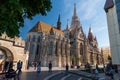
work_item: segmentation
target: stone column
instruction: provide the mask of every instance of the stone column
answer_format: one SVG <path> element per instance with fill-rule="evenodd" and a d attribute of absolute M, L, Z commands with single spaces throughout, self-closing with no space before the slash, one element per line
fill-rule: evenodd
<path fill-rule="evenodd" d="M 84 60 L 84 65 L 88 62 L 89 56 L 88 48 L 87 43 L 88 42 L 84 41 L 84 46 L 83 44 L 84 48 L 84 53 L 83 51 L 85 59 Z"/>

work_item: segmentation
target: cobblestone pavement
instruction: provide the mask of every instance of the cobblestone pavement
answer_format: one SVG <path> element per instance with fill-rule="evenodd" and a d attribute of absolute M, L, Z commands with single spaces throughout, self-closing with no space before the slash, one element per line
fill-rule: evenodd
<path fill-rule="evenodd" d="M 68 78 L 64 79 L 67 80 L 77 80 L 81 77 L 80 76 L 71 74 Z"/>
<path fill-rule="evenodd" d="M 32 69 L 27 71 L 23 71 L 19 77 L 19 79 L 17 80 L 45 80 L 43 79 L 48 78 L 47 80 L 76 80 L 80 80 L 81 76 L 80 75 L 76 75 L 75 73 L 80 74 L 88 76 L 91 76 L 93 74 L 88 73 L 78 70 L 69 70 L 73 72 L 75 72 L 71 74 L 70 72 L 69 75 L 70 76 L 64 75 L 66 74 L 62 72 L 66 71 L 63 69 L 56 69 L 58 68 L 54 69 L 53 70 L 52 72 L 48 72 L 48 69 L 42 69 L 42 70 L 40 74 L 36 72 L 36 71 Z M 120 74 L 115 74 L 114 76 L 114 80 L 120 80 Z M 99 77 L 108 78 L 110 79 L 110 77 L 104 75 L 104 73 L 100 73 L 99 76 Z M 51 77 L 50 79 L 48 77 L 54 74 L 55 74 L 57 75 Z M 62 73 L 60 73 L 61 71 Z M 58 73 L 60 74 L 57 74 Z"/>
<path fill-rule="evenodd" d="M 120 80 L 120 74 L 119 73 L 115 73 L 114 76 L 114 80 Z M 107 78 L 111 80 L 110 76 L 107 76 L 103 73 L 99 74 L 100 77 Z"/>
<path fill-rule="evenodd" d="M 48 76 L 56 73 L 60 71 L 54 71 L 50 72 L 46 71 L 42 71 L 41 73 L 33 72 L 22 72 L 22 73 L 19 78 L 19 80 L 43 80 Z"/>
<path fill-rule="evenodd" d="M 63 73 L 56 75 L 53 77 L 48 80 L 61 80 L 62 77 L 67 76 Z"/>

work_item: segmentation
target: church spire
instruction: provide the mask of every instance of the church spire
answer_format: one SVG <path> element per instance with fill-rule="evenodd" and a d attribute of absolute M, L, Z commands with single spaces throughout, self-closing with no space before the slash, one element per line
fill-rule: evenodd
<path fill-rule="evenodd" d="M 76 7 L 76 3 L 74 3 L 74 10 L 72 18 L 71 26 L 70 29 L 75 29 L 77 26 L 77 29 L 80 25 L 80 20 L 78 19 Z"/>
<path fill-rule="evenodd" d="M 68 20 L 67 18 L 67 23 L 66 30 L 70 29 L 69 28 L 68 24 Z"/>
<path fill-rule="evenodd" d="M 61 30 L 61 23 L 60 19 L 60 15 L 59 13 L 57 24 L 57 29 Z"/>
<path fill-rule="evenodd" d="M 76 3 L 74 3 L 74 16 L 77 16 L 76 11 Z"/>
<path fill-rule="evenodd" d="M 90 26 L 88 36 L 89 41 L 93 41 L 94 39 L 94 37 L 92 31 Z"/>

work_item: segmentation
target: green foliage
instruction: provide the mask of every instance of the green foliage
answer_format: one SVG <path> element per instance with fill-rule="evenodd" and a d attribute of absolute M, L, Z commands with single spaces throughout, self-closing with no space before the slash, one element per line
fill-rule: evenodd
<path fill-rule="evenodd" d="M 24 26 L 24 20 L 25 18 L 32 19 L 32 17 L 36 15 L 36 14 L 40 14 L 45 16 L 47 13 L 47 12 L 51 10 L 52 6 L 51 5 L 51 1 L 49 0 L 0 0 L 0 35 L 4 32 L 6 32 L 7 35 L 11 37 L 18 36 L 19 36 L 19 28 Z"/>

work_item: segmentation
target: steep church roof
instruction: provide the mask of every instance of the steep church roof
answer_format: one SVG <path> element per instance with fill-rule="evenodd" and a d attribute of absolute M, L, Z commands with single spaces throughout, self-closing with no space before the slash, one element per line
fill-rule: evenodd
<path fill-rule="evenodd" d="M 63 34 L 65 33 L 61 30 L 59 30 L 53 27 L 52 26 L 41 21 L 40 21 L 28 32 L 42 32 L 48 34 L 50 33 L 51 28 L 53 28 L 53 32 L 54 31 L 59 34 Z"/>
<path fill-rule="evenodd" d="M 114 4 L 113 0 L 106 0 L 106 2 L 104 8 L 107 13 L 109 11 L 107 10 L 111 8 L 115 5 Z"/>

